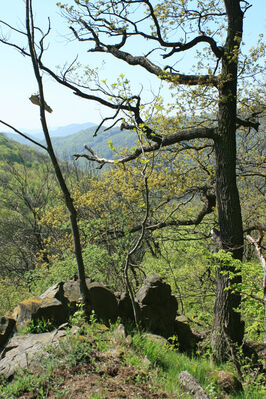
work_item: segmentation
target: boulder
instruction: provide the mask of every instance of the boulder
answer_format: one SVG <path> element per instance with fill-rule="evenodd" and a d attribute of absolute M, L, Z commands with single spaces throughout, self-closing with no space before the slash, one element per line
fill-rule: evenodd
<path fill-rule="evenodd" d="M 210 379 L 217 384 L 223 394 L 231 394 L 238 393 L 243 391 L 243 388 L 241 383 L 233 373 L 226 371 L 220 370 L 216 370 L 210 373 Z"/>
<path fill-rule="evenodd" d="M 113 292 L 101 283 L 96 282 L 92 282 L 87 284 L 89 295 L 91 308 L 94 310 L 96 317 L 103 321 L 107 324 L 110 322 L 115 322 L 118 316 L 118 305 L 117 300 Z"/>
<path fill-rule="evenodd" d="M 132 303 L 130 297 L 128 293 L 123 293 L 118 299 L 118 315 L 123 321 L 130 320 L 134 322 L 135 321 Z M 140 311 L 139 305 L 135 300 L 135 308 L 137 313 L 137 317 L 139 317 Z"/>
<path fill-rule="evenodd" d="M 140 288 L 136 295 L 136 301 L 144 305 L 150 305 L 154 306 L 157 305 L 161 305 L 163 301 L 171 296 L 171 289 L 169 285 L 163 282 L 161 278 L 157 274 L 153 274 L 148 276 L 144 282 L 144 286 Z"/>
<path fill-rule="evenodd" d="M 67 301 L 64 294 L 64 282 L 60 282 L 50 287 L 41 295 L 40 296 L 41 299 L 56 299 L 63 303 L 66 303 Z"/>
<path fill-rule="evenodd" d="M 63 301 L 65 301 L 68 303 L 68 307 L 71 314 L 72 314 L 77 310 L 77 306 L 81 301 L 81 297 L 79 285 L 79 281 L 77 280 L 69 280 L 63 284 Z M 93 283 L 91 279 L 87 278 L 86 281 L 87 286 L 91 283 Z"/>
<path fill-rule="evenodd" d="M 178 380 L 180 385 L 183 389 L 183 390 L 188 392 L 193 398 L 198 399 L 210 399 L 206 392 L 201 386 L 197 380 L 190 373 L 186 371 L 182 371 L 178 376 Z"/>
<path fill-rule="evenodd" d="M 196 348 L 197 344 L 201 339 L 201 338 L 198 334 L 194 334 L 191 329 L 186 318 L 183 316 L 178 316 L 175 321 L 174 328 L 174 336 L 175 334 L 178 338 L 179 351 L 183 352 L 192 353 Z"/>
<path fill-rule="evenodd" d="M 4 346 L 8 341 L 11 336 L 12 336 L 16 329 L 16 322 L 14 319 L 6 317 L 1 317 L 0 324 L 0 352 L 1 352 Z"/>
<path fill-rule="evenodd" d="M 176 314 L 178 306 L 176 298 L 171 295 L 171 289 L 169 285 L 164 282 L 158 275 L 154 274 L 146 278 L 143 288 L 142 286 L 135 296 L 140 309 L 140 318 L 143 328 L 155 334 L 161 335 L 167 338 L 173 334 Z"/>
<path fill-rule="evenodd" d="M 51 345 L 55 346 L 58 345 L 59 339 L 66 335 L 66 331 L 62 330 L 54 330 L 56 331 L 39 334 L 15 335 L 17 336 L 12 337 L 1 354 L 0 361 L 0 375 L 7 379 L 11 379 L 17 370 L 22 369 L 28 368 L 32 363 L 38 356 L 47 354 L 46 348 Z"/>
<path fill-rule="evenodd" d="M 15 309 L 12 315 L 16 321 L 17 327 L 22 328 L 26 326 L 30 321 L 36 321 L 40 319 L 47 321 L 51 321 L 55 325 L 60 325 L 68 320 L 68 310 L 67 306 L 55 298 L 47 296 L 43 298 L 37 297 L 30 298 L 20 303 Z"/>
<path fill-rule="evenodd" d="M 52 322 L 54 326 L 58 326 L 63 323 L 67 322 L 69 316 L 69 312 L 67 307 L 66 305 L 55 298 L 44 298 L 40 306 L 36 312 L 32 315 L 32 319 L 37 321 L 42 319 L 48 321 L 48 320 Z"/>

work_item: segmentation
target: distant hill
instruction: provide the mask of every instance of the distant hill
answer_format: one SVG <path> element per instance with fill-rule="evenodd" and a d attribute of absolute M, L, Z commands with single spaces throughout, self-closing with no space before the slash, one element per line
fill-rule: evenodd
<path fill-rule="evenodd" d="M 103 127 L 100 129 L 96 137 L 92 137 L 95 131 L 95 127 L 89 128 L 67 137 L 57 137 L 51 138 L 57 155 L 60 159 L 69 160 L 73 159 L 72 155 L 75 153 L 81 153 L 85 151 L 84 144 L 93 149 L 99 156 L 112 159 L 116 157 L 116 153 L 110 149 L 110 140 L 115 149 L 119 150 L 127 146 L 130 148 L 136 143 L 136 136 L 133 132 L 127 131 L 122 131 L 117 126 L 105 132 Z"/>
<path fill-rule="evenodd" d="M 51 137 L 64 137 L 75 134 L 76 133 L 84 129 L 86 129 L 90 127 L 97 126 L 93 123 L 89 122 L 81 124 L 72 124 L 55 128 L 50 130 L 49 131 Z M 45 138 L 41 129 L 27 130 L 21 129 L 22 132 L 32 138 L 36 140 L 42 140 Z M 3 132 L 4 135 L 10 139 L 26 145 L 31 145 L 28 140 L 18 134 L 14 133 L 7 132 Z"/>
<path fill-rule="evenodd" d="M 93 136 L 95 132 L 96 126 L 91 123 L 85 124 L 74 124 L 59 128 L 50 132 L 55 151 L 59 159 L 66 161 L 72 161 L 74 153 L 81 153 L 85 151 L 84 144 L 90 147 L 101 157 L 109 158 L 113 159 L 117 156 L 115 152 L 110 149 L 110 140 L 113 146 L 117 151 L 128 146 L 130 148 L 136 143 L 136 135 L 134 132 L 125 130 L 121 131 L 119 127 L 115 127 L 107 131 L 104 131 L 105 127 L 102 127 L 95 138 Z M 9 139 L 24 145 L 32 147 L 40 150 L 38 147 L 18 134 L 10 133 L 2 133 Z M 73 134 L 67 134 L 66 136 L 62 136 L 63 133 L 68 133 L 72 130 L 74 130 L 83 125 L 90 125 L 88 128 L 82 129 Z M 38 138 L 35 131 L 35 135 L 30 135 L 28 136 L 45 145 L 45 140 Z M 81 158 L 79 162 L 79 166 L 85 165 L 87 161 Z"/>
<path fill-rule="evenodd" d="M 29 167 L 34 163 L 38 162 L 39 163 L 48 161 L 48 157 L 42 152 L 28 146 L 19 143 L 9 139 L 2 133 L 0 133 L 0 161 L 6 161 L 10 163 L 22 163 Z"/>

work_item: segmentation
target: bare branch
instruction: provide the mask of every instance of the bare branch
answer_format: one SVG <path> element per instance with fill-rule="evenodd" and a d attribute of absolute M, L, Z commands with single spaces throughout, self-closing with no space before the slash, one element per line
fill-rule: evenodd
<path fill-rule="evenodd" d="M 257 131 L 258 131 L 260 124 L 259 122 L 254 122 L 248 119 L 242 119 L 238 117 L 237 116 L 236 120 L 238 127 L 241 126 L 245 127 L 249 127 L 253 128 Z"/>
<path fill-rule="evenodd" d="M 46 147 L 40 143 L 31 138 L 20 131 L 11 125 L 1 120 L 0 119 L 0 123 L 1 123 L 6 126 L 10 128 L 21 136 L 23 137 L 34 144 L 38 146 L 47 151 L 47 147 Z"/>
<path fill-rule="evenodd" d="M 213 139 L 215 135 L 215 128 L 193 128 L 195 129 L 184 130 L 180 130 L 179 132 L 166 136 L 162 137 L 161 142 L 150 146 L 146 146 L 137 148 L 133 153 L 124 157 L 115 160 L 111 159 L 102 158 L 93 153 L 90 147 L 84 146 L 92 155 L 81 153 L 73 154 L 76 160 L 80 158 L 84 158 L 97 163 L 101 166 L 98 167 L 101 168 L 106 164 L 123 164 L 138 158 L 142 153 L 148 153 L 153 152 L 161 148 L 169 146 L 180 142 L 184 140 L 191 140 L 199 138 L 206 138 Z"/>
<path fill-rule="evenodd" d="M 222 58 L 223 52 L 223 48 L 218 46 L 217 45 L 216 41 L 212 38 L 208 36 L 204 35 L 202 35 L 195 38 L 189 42 L 184 44 L 180 42 L 175 44 L 175 45 L 171 51 L 167 54 L 163 55 L 164 59 L 169 57 L 176 53 L 185 51 L 195 46 L 199 43 L 205 42 L 210 44 L 211 49 L 218 59 Z"/>

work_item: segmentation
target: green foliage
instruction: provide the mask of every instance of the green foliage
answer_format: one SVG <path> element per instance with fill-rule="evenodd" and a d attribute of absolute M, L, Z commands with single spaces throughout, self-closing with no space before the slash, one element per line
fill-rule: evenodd
<path fill-rule="evenodd" d="M 208 246 L 199 241 L 179 241 L 177 236 L 173 231 L 169 231 L 164 237 L 171 237 L 171 241 L 162 242 L 161 249 L 161 255 L 156 258 L 147 253 L 142 264 L 143 269 L 147 274 L 156 272 L 164 278 L 171 286 L 172 291 L 178 300 L 178 312 L 187 316 L 191 322 L 195 322 L 195 327 L 211 328 L 212 322 L 212 315 L 215 295 L 216 275 L 217 266 L 209 251 Z"/>
<path fill-rule="evenodd" d="M 0 303 L 1 315 L 5 314 L 12 311 L 18 303 L 28 298 L 31 294 L 27 285 L 22 282 L 14 276 L 10 277 L 11 278 L 0 279 Z"/>
<path fill-rule="evenodd" d="M 245 324 L 245 340 L 253 340 L 257 342 L 262 342 L 264 337 L 264 308 L 262 284 L 263 276 L 263 270 L 260 263 L 255 261 L 251 262 L 241 262 L 233 258 L 231 252 L 219 251 L 218 253 L 212 254 L 212 257 L 218 261 L 218 266 L 221 264 L 226 266 L 227 270 L 222 273 L 227 274 L 231 281 L 230 289 L 234 292 L 240 292 L 242 297 L 240 308 L 235 310 L 240 311 Z M 235 282 L 235 277 L 241 276 L 241 282 Z"/>
<path fill-rule="evenodd" d="M 0 133 L 0 161 L 4 161 L 6 165 L 7 162 L 12 164 L 16 163 L 25 165 L 29 167 L 35 166 L 36 164 L 43 163 L 47 162 L 48 159 L 46 155 L 35 149 L 18 143 L 15 141 L 8 139 L 4 134 Z"/>
<path fill-rule="evenodd" d="M 38 334 L 52 331 L 55 327 L 54 322 L 50 320 L 46 320 L 43 318 L 35 320 L 31 320 L 23 330 L 23 333 L 26 334 L 32 333 L 34 334 Z"/>
<path fill-rule="evenodd" d="M 80 326 L 84 324 L 85 320 L 85 315 L 82 302 L 77 304 L 77 309 L 74 314 L 69 317 L 69 323 L 73 326 Z"/>
<path fill-rule="evenodd" d="M 225 393 L 221 393 L 217 384 L 210 380 L 210 373 L 215 369 L 226 370 L 232 373 L 232 367 L 231 363 L 218 365 L 211 365 L 210 360 L 199 357 L 197 358 L 191 358 L 175 351 L 166 344 L 163 345 L 140 334 L 135 334 L 133 337 L 133 346 L 135 350 L 140 356 L 145 354 L 152 364 L 152 367 L 157 369 L 156 377 L 156 381 L 158 384 L 169 392 L 174 392 L 178 391 L 177 381 L 177 377 L 180 372 L 186 370 L 196 378 L 212 399 L 222 399 Z M 262 383 L 263 377 L 261 374 L 256 381 L 250 377 L 250 383 L 244 385 L 244 393 L 232 394 L 232 398 L 246 399 L 253 398 L 259 399 L 261 397 L 265 394 L 265 387 Z"/>

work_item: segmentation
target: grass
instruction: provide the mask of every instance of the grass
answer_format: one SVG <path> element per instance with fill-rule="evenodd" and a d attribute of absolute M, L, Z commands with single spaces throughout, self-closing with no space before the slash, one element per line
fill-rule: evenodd
<path fill-rule="evenodd" d="M 211 365 L 210 359 L 199 357 L 189 357 L 186 355 L 175 351 L 167 345 L 163 345 L 151 340 L 140 334 L 135 334 L 133 338 L 133 346 L 136 352 L 140 355 L 144 353 L 156 369 L 157 375 L 156 377 L 157 383 L 164 387 L 169 392 L 176 392 L 181 393 L 177 384 L 177 377 L 182 371 L 186 370 L 196 378 L 209 395 L 211 399 L 222 398 L 223 396 L 215 382 L 211 380 L 210 373 L 215 370 L 223 370 L 231 372 L 235 372 L 231 363 L 222 364 L 218 367 L 217 365 Z M 246 376 L 246 380 L 243 384 L 244 389 L 243 393 L 236 393 L 231 395 L 232 398 L 237 399 L 257 399 L 266 398 L 266 382 L 264 376 L 260 375 L 256 381 L 249 379 L 249 375 L 247 372 Z"/>
<path fill-rule="evenodd" d="M 87 374 L 89 378 L 97 377 L 95 385 L 99 387 L 97 392 L 90 391 L 85 397 L 93 399 L 110 398 L 116 396 L 109 396 L 108 390 L 114 379 L 112 373 L 115 369 L 112 356 L 107 357 L 108 349 L 114 347 L 114 325 L 109 329 L 92 319 L 90 324 L 82 323 L 82 317 L 78 317 L 77 323 L 81 328 L 74 334 L 69 332 L 66 339 L 61 341 L 57 348 L 48 348 L 49 357 L 42 359 L 34 369 L 29 370 L 25 369 L 9 383 L 0 379 L 0 399 L 13 399 L 21 397 L 40 399 L 49 398 L 52 391 L 53 398 L 67 398 L 72 385 L 67 382 L 72 378 L 76 378 L 75 383 L 83 381 Z M 206 391 L 211 399 L 220 399 L 224 397 L 215 381 L 210 379 L 210 373 L 219 367 L 213 366 L 207 358 L 195 357 L 189 357 L 174 350 L 172 346 L 151 340 L 142 334 L 132 332 L 132 338 L 131 342 L 122 338 L 117 339 L 116 345 L 119 349 L 119 354 L 116 360 L 115 367 L 119 366 L 119 373 L 123 374 L 124 370 L 131 370 L 129 375 L 134 379 L 134 389 L 140 388 L 159 387 L 169 394 L 165 397 L 180 397 L 181 393 L 178 383 L 178 375 L 181 371 L 186 370 L 195 377 Z M 247 378 L 243 393 L 229 396 L 235 399 L 260 399 L 266 397 L 266 392 L 261 375 L 256 381 L 252 381 Z M 228 362 L 218 368 L 232 372 L 232 365 Z M 101 364 L 96 361 L 103 352 L 106 356 Z M 144 396 L 136 392 L 134 397 L 149 398 L 153 396 Z M 129 384 L 129 378 L 124 378 L 125 385 Z M 182 393 L 182 397 L 190 397 Z M 135 374 L 131 371 L 135 369 Z"/>

